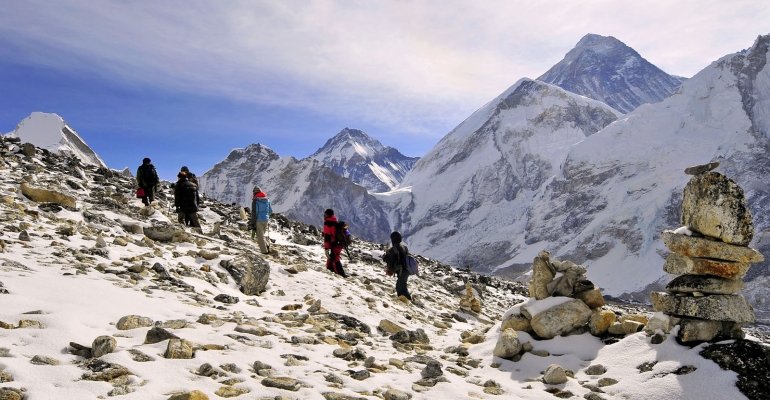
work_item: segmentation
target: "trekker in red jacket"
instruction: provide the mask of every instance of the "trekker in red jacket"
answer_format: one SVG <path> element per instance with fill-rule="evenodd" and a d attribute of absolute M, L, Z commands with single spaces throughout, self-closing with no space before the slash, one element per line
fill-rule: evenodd
<path fill-rule="evenodd" d="M 324 244 L 324 248 L 327 259 L 326 268 L 339 275 L 345 278 L 347 276 L 343 269 L 340 257 L 343 247 L 342 243 L 339 242 L 336 237 L 336 230 L 337 220 L 332 209 L 327 209 L 324 213 L 324 223 L 323 228 Z"/>

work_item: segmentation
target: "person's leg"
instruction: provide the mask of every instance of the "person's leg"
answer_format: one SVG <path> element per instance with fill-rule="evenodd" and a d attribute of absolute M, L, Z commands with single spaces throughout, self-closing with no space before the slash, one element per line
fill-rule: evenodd
<path fill-rule="evenodd" d="M 180 212 L 176 213 L 178 214 L 178 223 L 183 224 L 184 226 L 185 222 L 185 213 L 180 211 Z"/>
<path fill-rule="evenodd" d="M 411 301 L 412 299 L 407 287 L 407 282 L 409 274 L 404 271 L 398 274 L 398 278 L 396 284 L 396 294 L 399 296 L 403 295 L 404 296 Z"/>
<path fill-rule="evenodd" d="M 268 223 L 267 221 L 257 221 L 256 224 L 257 231 L 256 236 L 260 250 L 263 254 L 267 254 L 268 250 L 265 239 L 265 233 L 267 229 Z"/>
<path fill-rule="evenodd" d="M 190 226 L 198 228 L 200 228 L 200 225 L 197 213 L 191 213 L 186 215 L 190 216 L 189 217 L 191 225 Z"/>
<path fill-rule="evenodd" d="M 347 276 L 343 268 L 341 261 L 341 253 L 343 249 L 341 246 L 337 246 L 339 247 L 333 247 L 332 250 L 332 257 L 334 261 L 335 271 L 338 274 L 344 277 L 346 277 Z"/>
<path fill-rule="evenodd" d="M 149 201 L 148 199 L 149 197 L 148 188 L 144 187 L 141 188 L 144 189 L 144 196 L 141 198 L 142 202 L 145 206 L 149 205 Z"/>
<path fill-rule="evenodd" d="M 154 192 L 155 186 L 152 186 L 145 190 L 147 196 L 148 202 L 148 204 L 153 202 L 154 200 Z"/>

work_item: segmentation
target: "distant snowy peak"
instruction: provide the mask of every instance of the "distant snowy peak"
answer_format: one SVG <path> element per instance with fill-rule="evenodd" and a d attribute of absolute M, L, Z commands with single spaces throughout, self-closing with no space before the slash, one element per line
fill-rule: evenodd
<path fill-rule="evenodd" d="M 612 36 L 605 37 L 593 34 L 588 34 L 582 38 L 572 50 L 566 54 L 565 58 L 537 79 L 561 87 L 568 91 L 601 101 L 620 111 L 627 113 L 646 103 L 658 103 L 668 96 L 686 79 L 668 74 L 646 60 L 634 50 Z"/>
<path fill-rule="evenodd" d="M 16 127 L 14 131 L 7 134 L 7 136 L 20 138 L 23 143 L 28 142 L 57 154 L 69 154 L 78 157 L 83 163 L 102 167 L 106 167 L 105 163 L 61 117 L 54 113 L 33 112 L 30 116 L 21 121 Z"/>
<path fill-rule="evenodd" d="M 405 156 L 396 149 L 382 144 L 369 136 L 361 130 L 345 128 L 332 138 L 327 141 L 325 145 L 309 157 L 327 164 L 336 174 L 350 179 L 373 193 L 390 191 L 397 186 L 419 158 Z"/>

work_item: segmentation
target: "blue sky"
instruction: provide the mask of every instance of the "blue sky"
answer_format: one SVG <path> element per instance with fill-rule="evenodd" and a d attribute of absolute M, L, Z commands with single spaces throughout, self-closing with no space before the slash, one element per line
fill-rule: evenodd
<path fill-rule="evenodd" d="M 409 156 L 421 156 L 466 117 L 521 78 L 536 78 L 557 62 L 587 33 L 616 37 L 668 73 L 689 77 L 721 56 L 747 48 L 759 34 L 770 34 L 770 1 L 538 1 L 494 0 L 470 2 L 446 0 L 406 1 L 268 1 L 238 0 L 218 1 L 172 0 L 156 1 L 0 0 L 0 132 L 8 133 L 33 111 L 59 113 L 112 168 L 137 167 L 143 157 L 151 157 L 165 179 L 171 179 L 183 164 L 200 175 L 231 151 L 259 141 L 282 156 L 307 157 L 344 127 L 360 129 Z"/>

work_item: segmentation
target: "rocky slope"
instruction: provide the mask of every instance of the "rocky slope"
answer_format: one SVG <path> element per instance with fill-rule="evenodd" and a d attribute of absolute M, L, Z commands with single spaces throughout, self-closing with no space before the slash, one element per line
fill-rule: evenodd
<path fill-rule="evenodd" d="M 309 157 L 318 160 L 329 166 L 336 174 L 349 179 L 367 189 L 370 193 L 385 192 L 394 189 L 401 181 L 408 171 L 412 168 L 419 158 L 403 156 L 397 149 L 383 145 L 360 130 L 345 128 L 332 138 L 327 141 L 324 146 Z"/>
<path fill-rule="evenodd" d="M 634 50 L 612 36 L 605 37 L 593 34 L 588 34 L 582 38 L 572 50 L 558 63 L 537 79 L 541 81 L 554 84 L 568 91 L 601 101 L 624 113 L 628 113 L 643 104 L 659 102 L 671 94 L 686 78 L 669 75 L 642 57 Z"/>

